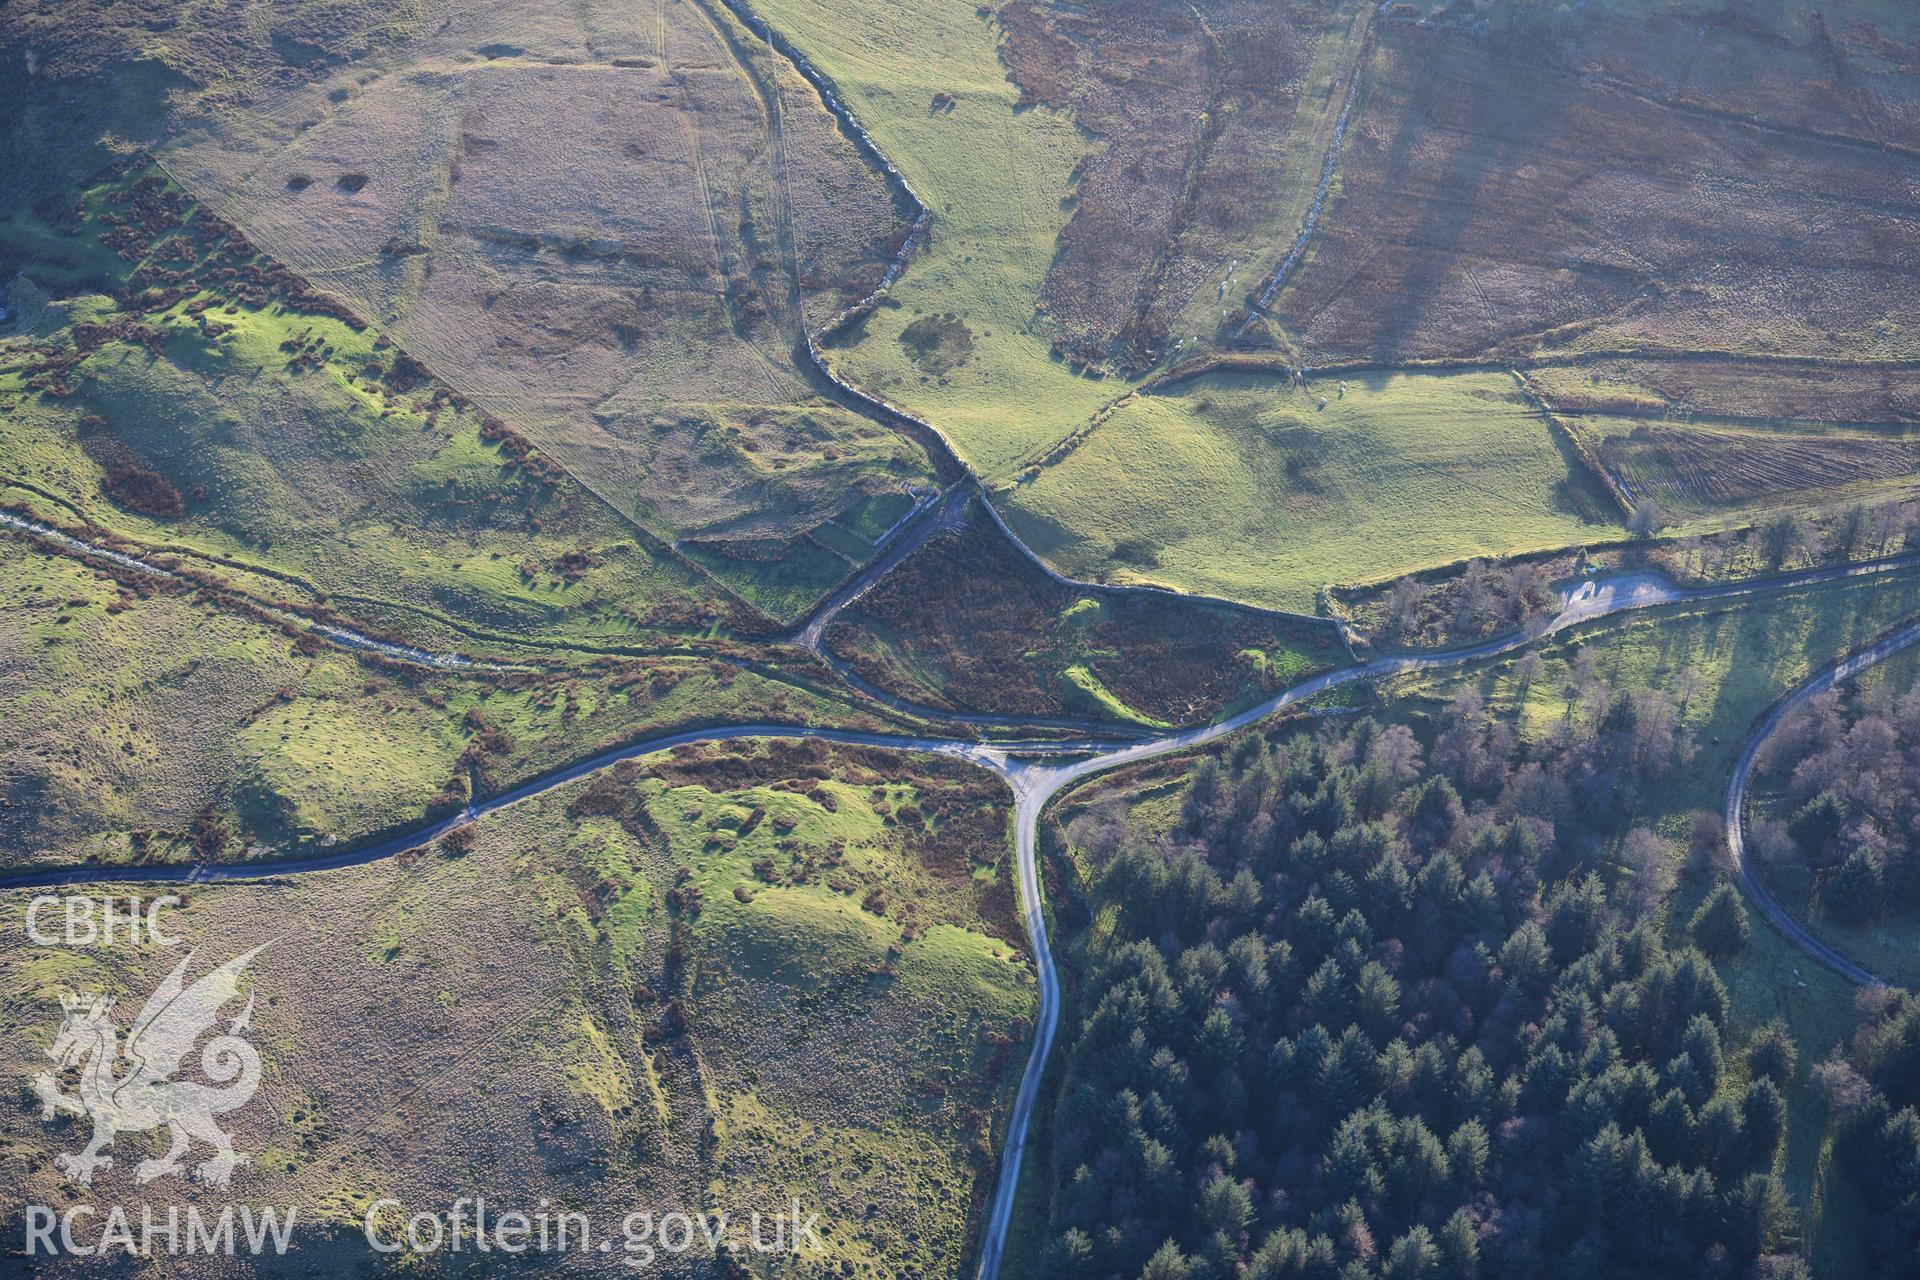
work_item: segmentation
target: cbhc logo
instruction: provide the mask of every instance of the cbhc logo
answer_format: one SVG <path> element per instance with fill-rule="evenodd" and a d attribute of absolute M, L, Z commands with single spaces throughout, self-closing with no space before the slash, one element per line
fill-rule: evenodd
<path fill-rule="evenodd" d="M 148 900 L 138 896 L 97 898 L 82 896 L 38 895 L 31 900 L 26 915 L 26 934 L 37 946 L 104 947 L 120 944 L 137 946 L 145 942 L 163 946 L 177 946 L 183 939 L 163 929 L 159 915 L 164 908 L 180 906 L 182 899 L 172 894 Z"/>

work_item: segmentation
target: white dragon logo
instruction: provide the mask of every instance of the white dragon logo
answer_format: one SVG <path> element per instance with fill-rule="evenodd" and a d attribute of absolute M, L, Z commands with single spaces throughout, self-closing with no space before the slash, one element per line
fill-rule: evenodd
<path fill-rule="evenodd" d="M 225 1033 L 208 1040 L 200 1056 L 201 1069 L 216 1086 L 171 1080 L 203 1033 L 213 1026 L 220 1008 L 238 994 L 239 977 L 264 944 L 238 956 L 188 986 L 183 981 L 192 953 L 185 956 L 148 999 L 120 1046 L 118 1027 L 109 1019 L 113 998 L 97 994 L 60 997 L 66 1017 L 48 1053 L 62 1068 L 81 1067 L 77 1095 L 64 1094 L 52 1073 L 40 1072 L 32 1082 L 47 1121 L 61 1111 L 93 1118 L 93 1136 L 84 1151 L 56 1156 L 56 1165 L 79 1184 L 90 1187 L 95 1169 L 110 1166 L 113 1158 L 100 1153 L 120 1134 L 168 1126 L 172 1146 L 162 1157 L 142 1160 L 135 1171 L 138 1184 L 183 1171 L 182 1159 L 194 1138 L 214 1148 L 213 1156 L 198 1166 L 198 1174 L 211 1185 L 224 1186 L 247 1157 L 234 1150 L 230 1136 L 215 1124 L 212 1117 L 240 1108 L 254 1095 L 261 1077 L 261 1062 L 255 1048 L 240 1036 L 249 1027 L 253 997 Z M 123 1061 L 125 1074 L 115 1074 Z"/>

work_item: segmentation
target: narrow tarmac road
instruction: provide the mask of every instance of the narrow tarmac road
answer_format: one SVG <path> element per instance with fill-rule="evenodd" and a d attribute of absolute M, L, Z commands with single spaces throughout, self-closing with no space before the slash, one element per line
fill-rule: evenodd
<path fill-rule="evenodd" d="M 1562 610 L 1547 626 L 1444 652 L 1389 656 L 1315 676 L 1225 720 L 1135 742 L 1095 741 L 990 743 L 760 723 L 717 726 L 648 738 L 592 756 L 442 819 L 360 849 L 272 863 L 111 867 L 90 864 L 34 869 L 0 877 L 0 891 L 108 881 L 208 882 L 262 879 L 364 865 L 425 844 L 458 826 L 577 780 L 612 764 L 685 744 L 755 737 L 799 738 L 952 755 L 996 771 L 1008 780 L 1016 799 L 1016 857 L 1023 915 L 1037 971 L 1039 1002 L 1032 1048 L 1014 1100 L 991 1206 L 981 1234 L 979 1280 L 998 1280 L 1032 1121 L 1057 1031 L 1061 1002 L 1058 974 L 1048 937 L 1038 869 L 1038 827 L 1045 806 L 1059 791 L 1095 773 L 1213 742 L 1331 688 L 1415 671 L 1449 668 L 1514 651 L 1575 625 L 1634 610 L 1775 593 L 1920 565 L 1920 553 L 1750 582 L 1686 589 L 1646 573 L 1590 580 L 1562 595 Z M 1833 683 L 1920 641 L 1920 621 L 1914 621 L 1811 678 L 1781 702 L 1758 724 L 1741 755 L 1728 792 L 1728 838 L 1746 890 L 1771 924 L 1812 957 L 1862 985 L 1880 980 L 1811 934 L 1780 907 L 1746 862 L 1739 810 L 1758 746 L 1788 712 Z"/>
<path fill-rule="evenodd" d="M 1815 674 L 1770 708 L 1750 733 L 1729 779 L 1724 808 L 1725 840 L 1745 891 L 1768 924 L 1800 949 L 1853 984 L 1865 987 L 1886 985 L 1883 979 L 1824 941 L 1778 902 L 1746 855 L 1745 798 L 1759 750 L 1789 715 L 1832 686 L 1920 642 L 1920 622 L 1909 623 Z"/>

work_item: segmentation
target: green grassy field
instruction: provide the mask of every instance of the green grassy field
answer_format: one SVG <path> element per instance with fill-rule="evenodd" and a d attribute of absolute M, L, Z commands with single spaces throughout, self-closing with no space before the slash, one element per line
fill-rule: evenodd
<path fill-rule="evenodd" d="M 1139 396 L 1127 402 L 1064 459 L 1003 494 L 1007 518 L 1025 540 L 1069 574 L 1119 581 L 1146 581 L 1308 612 L 1321 585 L 1378 580 L 1469 556 L 1518 552 L 1608 537 L 1620 531 L 1599 519 L 1600 498 L 1502 374 L 1448 376 L 1376 375 L 1349 382 L 1343 397 L 1329 378 L 1300 391 L 1278 377 L 1216 374 L 1183 386 L 1175 394 Z"/>
<path fill-rule="evenodd" d="M 1123 379 L 1091 380 L 1059 364 L 1047 351 L 1045 316 L 1034 307 L 1059 234 L 1072 212 L 1070 172 L 1080 142 L 1067 119 L 1043 107 L 1013 110 L 1016 94 L 994 52 L 995 20 L 962 4 L 914 0 L 874 14 L 830 0 L 774 0 L 756 7 L 833 79 L 853 112 L 934 211 L 929 237 L 880 308 L 828 355 L 845 376 L 929 418 L 993 484 L 1005 484 L 1129 389 Z M 1242 429 L 1196 425 L 1191 413 L 1152 397 L 1127 402 L 1065 461 L 1014 489 L 1008 503 L 1024 537 L 1065 572 L 1167 583 L 1299 608 L 1320 584 L 1378 578 L 1462 557 L 1580 542 L 1601 533 L 1582 517 L 1611 520 L 1602 496 L 1586 477 L 1573 478 L 1542 434 L 1503 452 L 1487 438 L 1500 416 L 1448 389 L 1378 406 L 1399 439 L 1353 436 L 1354 456 L 1326 458 L 1323 494 L 1303 496 L 1286 458 Z M 1286 186 L 1315 170 L 1331 112 L 1322 103 L 1354 54 L 1331 13 L 1304 94 L 1298 146 L 1287 152 Z M 907 330 L 956 317 L 971 337 L 971 350 L 957 366 L 916 358 Z M 1158 565 L 1116 563 L 1111 550 L 1138 528 L 1140 543 L 1161 543 Z M 1198 289 L 1182 321 L 1217 320 L 1216 280 Z M 1892 31 L 1908 25 L 1899 7 L 1872 2 L 1849 8 Z M 1755 21 L 1791 30 L 1796 20 L 1790 4 L 1758 7 Z M 1177 516 L 1197 510 L 1228 535 L 1192 535 Z M 1247 270 L 1259 265 L 1258 245 L 1247 244 Z M 1336 399 L 1320 422 L 1335 422 Z M 1563 480 L 1579 493 L 1554 493 Z"/>
<path fill-rule="evenodd" d="M 1125 388 L 1119 381 L 1080 376 L 1056 359 L 1035 307 L 1059 232 L 1067 221 L 1072 169 L 1087 145 L 1068 116 L 1044 107 L 1022 108 L 997 54 L 998 29 L 993 17 L 957 0 L 907 0 L 881 8 L 824 0 L 770 0 L 754 7 L 838 85 L 846 104 L 933 212 L 928 242 L 889 291 L 890 302 L 826 354 L 843 375 L 933 422 L 985 476 L 1009 476 L 1023 458 L 1067 434 Z M 971 334 L 971 352 L 962 363 L 939 374 L 921 369 L 900 336 L 915 319 L 957 314 Z M 954 108 L 933 112 L 935 94 L 951 94 Z"/>

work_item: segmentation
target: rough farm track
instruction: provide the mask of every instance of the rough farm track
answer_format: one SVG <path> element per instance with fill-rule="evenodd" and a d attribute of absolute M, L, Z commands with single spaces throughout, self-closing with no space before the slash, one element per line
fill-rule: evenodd
<path fill-rule="evenodd" d="M 828 652 L 822 640 L 826 630 L 841 611 L 853 603 L 935 534 L 955 531 L 965 524 L 966 497 L 958 485 L 950 487 L 930 502 L 923 502 L 899 523 L 889 538 L 883 542 L 881 552 L 837 589 L 824 598 L 802 619 L 788 638 L 817 655 L 827 658 Z"/>
<path fill-rule="evenodd" d="M 1391 0 L 1382 0 L 1374 9 L 1364 14 L 1357 58 L 1348 71 L 1342 106 L 1324 156 L 1315 192 L 1294 242 L 1280 262 L 1269 274 L 1248 316 L 1236 330 L 1236 336 L 1245 332 L 1255 315 L 1266 314 L 1274 294 L 1284 286 L 1308 247 L 1324 211 L 1331 189 L 1339 155 L 1359 92 L 1370 45 L 1372 21 L 1390 7 Z"/>
<path fill-rule="evenodd" d="M 1920 565 L 1920 553 L 1751 581 L 1685 590 L 1647 573 L 1592 580 L 1564 594 L 1562 611 L 1545 627 L 1450 651 L 1389 656 L 1312 677 L 1241 713 L 1215 722 L 1137 742 L 1082 741 L 993 743 L 761 723 L 726 725 L 646 738 L 597 754 L 406 833 L 356 849 L 274 863 L 113 867 L 88 864 L 38 869 L 0 877 L 0 891 L 109 881 L 205 883 L 273 878 L 369 864 L 429 842 L 457 827 L 624 761 L 683 745 L 758 737 L 798 738 L 948 755 L 971 761 L 1006 777 L 1016 800 L 1016 855 L 1022 913 L 1036 967 L 1040 1005 L 1030 1054 L 1016 1093 L 987 1218 L 980 1239 L 980 1280 L 998 1280 L 1031 1125 L 1058 1026 L 1061 1001 L 1058 976 L 1048 937 L 1038 869 L 1038 826 L 1047 803 L 1065 788 L 1104 770 L 1208 744 L 1331 689 L 1414 671 L 1445 669 L 1519 650 L 1569 627 L 1628 611 L 1772 594 L 1841 579 L 1874 575 Z M 1747 867 L 1738 840 L 1738 807 L 1757 747 L 1790 708 L 1833 683 L 1920 640 L 1920 621 L 1913 621 L 1805 683 L 1759 722 L 1744 751 L 1729 790 L 1728 831 L 1746 890 L 1774 926 L 1811 957 L 1860 983 L 1879 980 L 1792 921 Z"/>

